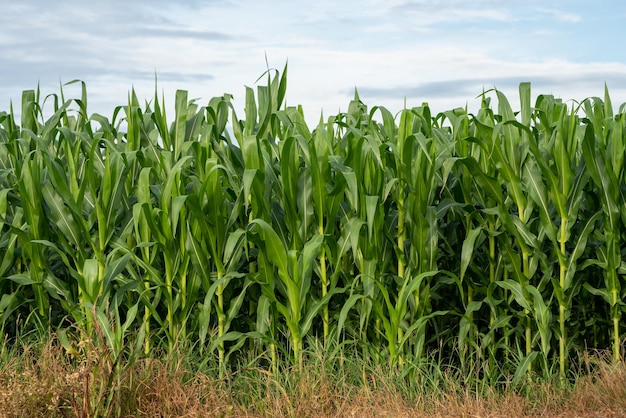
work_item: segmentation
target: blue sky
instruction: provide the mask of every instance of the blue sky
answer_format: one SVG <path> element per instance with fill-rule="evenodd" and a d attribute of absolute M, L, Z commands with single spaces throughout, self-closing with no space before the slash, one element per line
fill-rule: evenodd
<path fill-rule="evenodd" d="M 114 106 L 125 103 L 129 89 L 134 87 L 141 99 L 150 99 L 154 91 L 154 75 L 156 71 L 159 89 L 171 106 L 176 89 L 184 89 L 201 104 L 226 92 L 234 95 L 236 109 L 243 109 L 244 86 L 253 86 L 266 67 L 266 56 L 270 67 L 280 69 L 289 61 L 287 105 L 302 104 L 308 121 L 317 121 L 321 110 L 327 115 L 346 109 L 356 87 L 365 104 L 386 106 L 393 111 L 427 102 L 435 112 L 467 105 L 471 108 L 478 106 L 477 94 L 494 86 L 506 93 L 515 108 L 517 87 L 520 81 L 531 81 L 533 94 L 550 93 L 567 100 L 602 95 L 605 81 L 608 85 L 615 108 L 626 101 L 626 28 L 626 3 L 621 1 L 455 0 L 276 1 L 198 0 L 105 1 L 99 2 L 68 0 L 52 3 L 46 0 L 25 0 L 4 5 L 0 21 L 0 110 L 8 110 L 9 100 L 19 103 L 22 90 L 35 88 L 39 82 L 43 94 L 58 93 L 59 83 L 79 79 L 86 82 L 89 95 L 88 111 L 111 116 Z M 78 85 L 67 86 L 66 96 L 79 96 Z"/>

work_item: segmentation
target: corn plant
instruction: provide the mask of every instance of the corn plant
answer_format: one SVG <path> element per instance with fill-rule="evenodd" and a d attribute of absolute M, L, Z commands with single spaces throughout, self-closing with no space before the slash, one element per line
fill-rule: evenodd
<path fill-rule="evenodd" d="M 621 304 L 621 283 L 623 252 L 621 245 L 624 222 L 624 197 L 623 193 L 624 175 L 624 154 L 626 145 L 623 114 L 618 120 L 612 118 L 613 111 L 607 89 L 605 89 L 605 103 L 598 99 L 585 101 L 584 106 L 588 120 L 582 141 L 584 161 L 595 186 L 599 198 L 602 203 L 603 225 L 601 238 L 602 244 L 597 253 L 597 261 L 604 271 L 605 289 L 595 289 L 587 283 L 587 289 L 605 300 L 610 305 L 610 319 L 612 326 L 611 346 L 614 362 L 620 359 L 620 320 L 622 311 Z"/>
<path fill-rule="evenodd" d="M 565 378 L 568 351 L 566 322 L 571 314 L 572 301 L 580 289 L 577 272 L 577 261 L 584 251 L 589 235 L 593 230 L 600 214 L 599 212 L 587 219 L 579 220 L 579 209 L 583 199 L 583 193 L 588 180 L 588 173 L 583 167 L 582 155 L 579 148 L 581 131 L 578 127 L 577 118 L 573 110 L 568 113 L 566 106 L 548 96 L 540 96 L 537 101 L 537 111 L 540 122 L 535 131 L 529 133 L 529 145 L 535 161 L 529 168 L 527 179 L 529 193 L 539 209 L 542 228 L 553 245 L 559 267 L 558 280 L 552 279 L 554 294 L 558 301 L 559 325 L 558 329 L 559 341 L 559 372 L 561 379 Z M 530 115 L 530 85 L 526 84 L 523 87 L 525 112 Z"/>
<path fill-rule="evenodd" d="M 143 106 L 131 90 L 125 105 L 116 107 L 111 118 L 88 112 L 85 83 L 67 83 L 80 89 L 78 98 L 66 100 L 64 91 L 42 98 L 39 89 L 24 91 L 17 122 L 12 105 L 0 117 L 0 328 L 9 338 L 16 333 L 18 318 L 27 318 L 25 327 L 47 322 L 63 336 L 69 326 L 95 338 L 119 358 L 135 337 L 137 355 L 159 348 L 172 352 L 187 341 L 209 361 L 214 355 L 221 375 L 250 356 L 266 359 L 275 373 L 282 357 L 294 365 L 303 365 L 310 347 L 353 347 L 359 355 L 401 368 L 418 363 L 435 351 L 448 363 L 497 381 L 512 372 L 516 384 L 531 370 L 567 379 L 575 353 L 588 347 L 611 350 L 616 360 L 621 353 L 626 212 L 624 208 L 624 106 L 615 114 L 608 94 L 570 106 L 550 95 L 539 95 L 532 106 L 530 84 L 521 83 L 519 110 L 498 90 L 482 92 L 480 109 L 475 115 L 460 107 L 433 115 L 428 105 L 404 109 L 395 115 L 383 107 L 368 107 L 356 93 L 345 112 L 323 118 L 310 130 L 301 106 L 286 106 L 286 70 L 266 72 L 257 86 L 244 88 L 244 118 L 235 114 L 235 95 L 223 94 L 202 105 L 180 90 L 174 96 L 172 120 L 167 118 L 165 97 L 157 95 Z"/>

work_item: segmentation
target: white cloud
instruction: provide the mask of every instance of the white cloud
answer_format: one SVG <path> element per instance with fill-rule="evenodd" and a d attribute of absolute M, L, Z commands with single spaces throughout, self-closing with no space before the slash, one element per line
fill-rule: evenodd
<path fill-rule="evenodd" d="M 463 0 L 434 1 L 414 0 L 398 2 L 388 9 L 390 12 L 400 14 L 409 14 L 417 18 L 423 18 L 424 24 L 432 24 L 442 22 L 454 22 L 462 20 L 466 21 L 480 19 L 480 20 L 507 21 L 515 20 L 515 16 L 511 14 L 511 4 L 499 1 L 481 1 L 469 3 Z"/>
<path fill-rule="evenodd" d="M 536 11 L 543 14 L 547 15 L 553 18 L 558 21 L 566 23 L 578 23 L 583 20 L 582 16 L 576 14 L 555 9 L 551 9 L 537 8 Z"/>
<path fill-rule="evenodd" d="M 119 0 L 94 6 L 97 10 L 74 1 L 59 12 L 41 0 L 42 13 L 34 14 L 22 6 L 9 9 L 13 15 L 0 17 L 0 56 L 12 65 L 0 67 L 0 111 L 7 109 L 9 96 L 18 101 L 23 89 L 34 88 L 39 79 L 47 93 L 58 92 L 58 80 L 84 79 L 90 94 L 90 109 L 108 115 L 116 105 L 125 103 L 128 90 L 134 86 L 140 98 L 153 98 L 155 70 L 167 102 L 173 102 L 175 89 L 188 89 L 191 97 L 201 97 L 204 102 L 225 92 L 234 94 L 237 109 L 243 109 L 244 85 L 252 86 L 265 69 L 266 53 L 271 67 L 281 69 L 289 59 L 289 70 L 287 100 L 290 105 L 302 104 L 309 120 L 317 121 L 321 108 L 328 114 L 346 109 L 356 85 L 369 105 L 379 104 L 397 109 L 402 107 L 405 96 L 413 106 L 427 100 L 438 111 L 472 102 L 482 89 L 500 85 L 507 94 L 516 94 L 517 80 L 535 79 L 533 92 L 543 89 L 567 99 L 602 94 L 603 82 L 607 79 L 615 104 L 626 101 L 625 82 L 611 82 L 626 73 L 625 60 L 615 53 L 609 55 L 615 63 L 601 63 L 593 50 L 575 49 L 577 38 L 568 38 L 567 44 L 558 44 L 558 28 L 539 22 L 547 17 L 567 22 L 579 22 L 580 16 L 555 9 L 535 9 L 539 2 L 531 0 L 484 1 L 440 0 L 427 1 L 381 0 L 332 2 L 328 0 L 301 5 L 286 1 L 232 2 L 198 2 L 158 3 L 139 2 L 122 9 Z M 552 36 L 548 50 L 545 36 Z"/>

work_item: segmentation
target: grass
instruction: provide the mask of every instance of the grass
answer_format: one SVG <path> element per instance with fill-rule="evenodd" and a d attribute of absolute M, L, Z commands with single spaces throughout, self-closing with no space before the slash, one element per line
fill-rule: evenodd
<path fill-rule="evenodd" d="M 160 417 L 263 417 L 286 416 L 301 417 L 378 416 L 433 417 L 521 417 L 623 416 L 626 406 L 626 362 L 614 364 L 610 355 L 588 355 L 584 366 L 568 385 L 563 386 L 559 380 L 531 379 L 515 389 L 506 382 L 499 385 L 482 384 L 478 379 L 469 382 L 458 371 L 437 363 L 416 365 L 413 378 L 406 377 L 406 366 L 402 369 L 355 358 L 341 349 L 331 357 L 324 350 L 308 351 L 302 369 L 283 363 L 277 374 L 269 372 L 260 359 L 253 359 L 220 379 L 216 359 L 207 361 L 188 347 L 179 347 L 171 354 L 162 357 L 158 352 L 134 362 L 121 362 L 120 367 L 111 367 L 106 349 L 84 340 L 75 355 L 69 355 L 52 333 L 46 338 L 36 341 L 27 337 L 10 348 L 4 347 L 0 361 L 0 409 L 5 417 L 89 417 L 93 416 Z"/>

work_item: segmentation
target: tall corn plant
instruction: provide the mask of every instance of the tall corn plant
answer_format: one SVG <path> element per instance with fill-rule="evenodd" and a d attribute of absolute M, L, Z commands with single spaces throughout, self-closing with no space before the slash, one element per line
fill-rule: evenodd
<path fill-rule="evenodd" d="M 147 277 L 158 294 L 163 294 L 166 311 L 165 318 L 155 315 L 167 337 L 170 350 L 180 337 L 185 338 L 187 321 L 192 299 L 188 294 L 188 276 L 191 260 L 186 245 L 188 230 L 189 211 L 186 205 L 187 195 L 186 185 L 190 182 L 188 173 L 191 157 L 189 150 L 195 131 L 193 124 L 188 128 L 187 121 L 196 114 L 196 106 L 188 103 L 186 91 L 178 91 L 176 95 L 176 108 L 175 122 L 168 128 L 165 112 L 157 104 L 153 116 L 155 137 L 152 138 L 153 143 L 147 146 L 160 151 L 154 156 L 156 165 L 145 167 L 141 170 L 137 184 L 137 193 L 140 197 L 135 205 L 134 221 L 135 228 L 143 231 L 145 242 L 155 242 L 163 272 L 154 271 Z M 157 139 L 162 140 L 165 149 L 157 147 Z"/>
<path fill-rule="evenodd" d="M 37 120 L 42 115 L 39 100 L 39 93 L 31 90 L 22 94 L 22 120 L 23 128 L 15 122 L 12 103 L 9 114 L 0 112 L 0 218 L 0 286 L 2 292 L 1 306 L 2 320 L 0 326 L 4 329 L 14 312 L 23 306 L 27 315 L 34 310 L 40 315 L 47 315 L 48 295 L 45 288 L 47 252 L 45 246 L 39 245 L 36 240 L 46 239 L 45 216 L 42 210 L 41 182 L 45 176 L 43 169 L 43 159 L 44 153 L 36 152 L 42 142 L 40 138 L 45 126 Z M 28 194 L 22 197 L 22 190 Z M 32 195 L 35 201 L 28 201 Z"/>
<path fill-rule="evenodd" d="M 60 107 L 55 99 L 54 115 L 47 121 L 39 123 L 35 119 L 42 112 L 37 99 L 31 95 L 28 99 L 34 99 L 32 106 L 24 106 L 30 112 L 24 115 L 26 126 L 30 126 L 31 145 L 38 149 L 38 169 L 31 165 L 34 160 L 28 162 L 30 173 L 21 179 L 24 183 L 19 190 L 23 198 L 33 198 L 26 209 L 30 220 L 28 230 L 35 234 L 26 245 L 41 255 L 46 254 L 45 269 L 38 273 L 43 263 L 37 262 L 32 265 L 36 270 L 27 272 L 29 277 L 17 275 L 30 284 L 47 291 L 46 298 L 59 300 L 64 310 L 79 323 L 87 320 L 85 327 L 89 332 L 93 319 L 91 314 L 97 299 L 102 296 L 107 297 L 115 277 L 123 270 L 128 257 L 120 257 L 112 252 L 108 258 L 105 253 L 121 219 L 128 219 L 121 194 L 116 191 L 124 170 L 120 155 L 112 148 L 108 160 L 100 156 L 100 141 L 97 134 L 93 133 L 86 117 L 86 89 L 82 84 L 83 100 L 75 100 L 79 107 L 78 117 L 68 116 L 69 100 Z M 41 236 L 40 227 L 29 227 L 37 224 L 36 216 L 47 218 L 48 237 Z M 32 281 L 41 274 L 44 280 L 41 286 Z M 22 230 L 15 229 L 17 236 L 25 236 Z M 97 235 L 97 239 L 85 239 L 91 236 L 93 230 Z M 108 176 L 102 176 L 102 171 L 107 171 Z"/>
<path fill-rule="evenodd" d="M 455 195 L 460 194 L 460 202 L 458 196 L 455 201 L 461 203 L 453 212 L 458 212 L 465 229 L 465 236 L 462 241 L 459 270 L 460 280 L 467 284 L 466 311 L 460 322 L 459 333 L 459 345 L 462 354 L 461 362 L 466 345 L 465 340 L 472 345 L 479 335 L 472 335 L 477 329 L 477 322 L 474 317 L 485 302 L 489 308 L 489 318 L 487 331 L 482 334 L 481 343 L 490 353 L 490 371 L 495 369 L 494 365 L 498 358 L 497 352 L 503 350 L 506 359 L 510 350 L 510 336 L 513 331 L 510 327 L 511 313 L 506 304 L 506 289 L 503 294 L 498 292 L 498 283 L 508 279 L 509 272 L 504 266 L 506 242 L 508 235 L 504 227 L 500 211 L 504 206 L 504 196 L 498 174 L 496 162 L 492 155 L 491 147 L 493 132 L 497 120 L 490 106 L 490 98 L 483 94 L 481 108 L 476 116 L 471 116 L 466 123 L 465 112 L 445 112 L 451 123 L 456 140 L 456 156 L 449 161 L 456 166 L 456 187 L 460 189 Z M 479 346 L 475 346 L 476 355 L 480 356 Z M 484 256 L 487 263 L 478 264 Z M 497 332 L 501 338 L 496 339 Z"/>
<path fill-rule="evenodd" d="M 56 324 L 63 315 L 83 328 L 104 331 L 103 339 L 113 352 L 122 353 L 128 335 L 146 336 L 145 353 L 160 343 L 172 351 L 181 338 L 196 343 L 203 355 L 216 353 L 222 376 L 234 356 L 245 356 L 249 350 L 267 350 L 275 372 L 280 352 L 296 365 L 303 362 L 309 336 L 348 345 L 353 337 L 365 355 L 396 364 L 422 357 L 428 348 L 441 349 L 450 361 L 474 368 L 488 349 L 490 370 L 519 356 L 516 381 L 539 359 L 546 374 L 559 362 L 559 375 L 567 376 L 569 354 L 582 347 L 588 334 L 580 324 L 595 321 L 593 335 L 610 334 L 610 346 L 617 359 L 621 334 L 624 212 L 624 117 L 612 114 L 610 100 L 590 99 L 572 110 L 550 96 L 540 96 L 532 108 L 529 84 L 520 85 L 521 109 L 516 113 L 499 91 L 497 112 L 490 108 L 486 95 L 476 117 L 459 108 L 433 117 L 428 106 L 404 110 L 396 117 L 380 106 L 369 111 L 356 94 L 346 112 L 321 121 L 311 133 L 300 108 L 284 107 L 286 71 L 246 91 L 245 120 L 238 120 L 228 95 L 213 99 L 201 109 L 183 90 L 176 93 L 173 124 L 165 117 L 165 102 L 157 97 L 143 108 L 132 91 L 127 106 L 115 108 L 112 122 L 100 115 L 88 115 L 84 83 L 79 99 L 49 96 L 53 115 L 45 121 L 38 91 L 24 92 L 20 125 L 11 114 L 0 113 L 0 320 L 4 328 L 17 317 L 31 312 Z M 597 313 L 591 314 L 586 305 L 591 294 L 606 300 L 611 332 Z M 604 286 L 594 279 L 594 271 L 603 271 Z"/>
<path fill-rule="evenodd" d="M 341 264 L 342 252 L 335 238 L 337 231 L 337 219 L 346 184 L 341 175 L 334 172 L 331 167 L 331 159 L 334 135 L 325 128 L 322 120 L 311 136 L 308 143 L 312 193 L 314 222 L 318 234 L 325 238 L 319 253 L 315 271 L 320 280 L 321 297 L 325 298 L 329 291 L 337 286 L 338 278 L 342 271 Z M 328 343 L 330 336 L 330 312 L 328 303 L 322 307 L 323 337 L 324 344 Z"/>
<path fill-rule="evenodd" d="M 13 280 L 7 279 L 11 275 L 23 273 L 22 259 L 20 255 L 20 247 L 18 241 L 18 235 L 14 231 L 23 225 L 23 212 L 21 208 L 14 205 L 11 201 L 16 194 L 12 187 L 14 183 L 8 149 L 3 142 L 0 146 L 0 160 L 2 164 L 3 189 L 0 194 L 0 288 L 2 295 L 0 302 L 0 328 L 3 332 L 3 336 L 7 334 L 6 329 L 11 326 L 11 320 L 20 307 L 24 305 L 27 310 L 29 306 L 29 298 L 25 291 L 27 285 L 22 285 Z M 8 133 L 3 130 L 3 134 Z"/>
<path fill-rule="evenodd" d="M 502 120 L 494 127 L 492 138 L 493 154 L 497 164 L 499 177 L 504 180 L 504 184 L 508 195 L 511 199 L 517 213 L 512 213 L 502 204 L 500 214 L 504 221 L 509 233 L 515 237 L 516 245 L 521 253 L 521 265 L 517 255 L 510 252 L 510 247 L 506 246 L 511 260 L 513 275 L 518 281 L 504 281 L 500 284 L 510 291 L 516 302 L 523 307 L 526 322 L 524 326 L 525 348 L 525 354 L 528 358 L 532 351 L 532 297 L 529 292 L 530 288 L 536 290 L 529 281 L 537 269 L 536 258 L 532 257 L 535 249 L 539 249 L 540 245 L 537 239 L 537 235 L 530 230 L 529 225 L 532 218 L 533 206 L 524 189 L 522 181 L 527 166 L 528 156 L 528 133 L 522 128 L 515 126 L 516 119 L 506 97 L 498 92 L 498 107 Z M 522 126 L 526 127 L 530 116 L 525 109 L 522 119 Z M 550 331 L 548 323 L 546 331 Z"/>
<path fill-rule="evenodd" d="M 16 176 L 16 188 L 19 193 L 24 223 L 14 230 L 18 235 L 24 264 L 28 272 L 27 275 L 16 275 L 9 277 L 15 281 L 32 286 L 36 306 L 40 316 L 44 316 L 48 309 L 49 301 L 44 288 L 45 274 L 47 259 L 45 247 L 36 242 L 47 239 L 48 232 L 44 214 L 41 209 L 43 201 L 41 186 L 44 180 L 43 152 L 38 149 L 39 139 L 39 125 L 37 119 L 39 108 L 34 91 L 24 91 L 22 98 L 22 105 L 21 128 L 19 138 L 15 138 L 10 144 Z"/>
<path fill-rule="evenodd" d="M 597 262 L 604 271 L 605 289 L 595 289 L 587 283 L 586 288 L 591 292 L 603 298 L 610 306 L 610 320 L 612 324 L 611 339 L 611 346 L 614 362 L 620 359 L 620 321 L 622 310 L 621 276 L 623 272 L 622 263 L 623 259 L 621 245 L 625 221 L 623 184 L 625 180 L 624 155 L 626 148 L 626 137 L 623 114 L 618 118 L 614 118 L 608 91 L 605 87 L 605 102 L 597 98 L 585 101 L 583 105 L 587 119 L 582 144 L 584 161 L 595 186 L 594 192 L 602 202 L 603 224 L 600 240 L 602 244 L 597 253 Z"/>
<path fill-rule="evenodd" d="M 407 187 L 406 196 L 402 204 L 406 209 L 404 217 L 407 236 L 410 246 L 405 251 L 408 255 L 405 276 L 412 281 L 419 277 L 430 278 L 430 272 L 438 271 L 439 230 L 435 202 L 440 197 L 436 194 L 444 182 L 439 171 L 445 158 L 445 148 L 440 146 L 440 132 L 432 125 L 430 109 L 425 107 L 402 111 L 398 133 L 399 153 L 401 148 L 402 166 Z M 416 331 L 412 346 L 413 353 L 418 359 L 422 355 L 426 338 L 426 328 L 423 319 L 431 315 L 430 295 L 431 283 L 425 279 L 422 284 L 414 289 L 411 304 L 411 323 L 420 324 Z"/>
<path fill-rule="evenodd" d="M 458 238 L 461 243 L 460 260 L 457 253 L 452 262 L 458 269 L 459 281 L 463 284 L 462 293 L 463 315 L 459 324 L 458 342 L 460 354 L 460 360 L 463 366 L 468 356 L 474 355 L 479 359 L 482 355 L 481 347 L 477 343 L 481 331 L 492 362 L 495 358 L 496 347 L 495 330 L 506 325 L 507 316 L 499 314 L 498 302 L 494 295 L 497 272 L 496 236 L 500 233 L 498 218 L 494 211 L 496 203 L 482 187 L 484 180 L 495 177 L 495 166 L 489 156 L 477 143 L 475 122 L 465 110 L 459 108 L 442 114 L 450 122 L 455 149 L 454 155 L 444 165 L 454 173 L 448 186 L 451 190 L 448 223 L 460 222 L 463 226 Z M 479 318 L 475 318 L 484 306 L 489 308 L 489 326 L 487 331 L 479 329 Z M 473 118 L 480 120 L 489 110 L 487 101 L 483 100 L 483 105 L 478 116 Z M 447 245 L 453 247 L 455 234 L 451 231 L 447 231 Z M 472 175 L 471 171 L 480 172 L 479 176 Z"/>
<path fill-rule="evenodd" d="M 284 98 L 286 87 L 286 67 L 281 78 L 278 73 L 273 79 L 269 70 L 267 72 L 267 85 L 260 85 L 257 89 L 258 103 L 253 89 L 246 86 L 245 107 L 245 120 L 239 121 L 234 110 L 231 114 L 234 135 L 241 153 L 241 178 L 243 205 L 242 223 L 244 227 L 256 219 L 260 219 L 271 224 L 272 220 L 272 193 L 278 182 L 272 163 L 277 152 L 276 145 L 270 142 L 270 120 L 273 113 L 279 110 Z M 253 339 L 269 347 L 272 366 L 275 370 L 278 364 L 277 349 L 277 340 L 278 330 L 276 325 L 278 313 L 275 305 L 262 293 L 258 299 L 250 303 L 249 310 L 256 309 L 256 328 Z M 273 288 L 275 282 L 264 276 L 259 270 L 259 265 L 268 262 L 259 251 L 252 240 L 246 240 L 245 252 L 248 259 L 248 273 L 251 281 L 259 284 L 250 290 L 261 294 L 260 289 Z"/>
<path fill-rule="evenodd" d="M 582 133 L 573 107 L 570 113 L 565 105 L 549 96 L 540 96 L 537 100 L 536 110 L 538 118 L 537 125 L 528 136 L 530 148 L 534 158 L 530 166 L 526 177 L 530 196 L 535 202 L 539 211 L 542 227 L 552 244 L 558 266 L 558 280 L 552 277 L 553 295 L 558 300 L 559 375 L 563 380 L 566 376 L 566 362 L 568 358 L 570 347 L 567 340 L 567 321 L 571 313 L 573 301 L 581 288 L 580 276 L 577 272 L 577 262 L 585 249 L 589 235 L 593 231 L 600 214 L 599 212 L 587 219 L 580 219 L 578 213 L 589 176 L 585 168 L 580 149 Z M 530 115 L 530 85 L 526 83 L 521 86 L 523 114 Z"/>
<path fill-rule="evenodd" d="M 537 283 L 531 283 L 530 279 L 534 276 L 540 262 L 547 272 L 549 268 L 542 250 L 542 237 L 546 234 L 536 229 L 534 218 L 534 200 L 529 200 L 525 180 L 532 162 L 532 156 L 529 150 L 529 142 L 530 108 L 523 104 L 521 115 L 521 122 L 517 120 L 505 96 L 497 91 L 499 116 L 494 115 L 492 120 L 473 119 L 476 129 L 476 139 L 481 148 L 495 163 L 495 177 L 489 172 L 484 172 L 474 159 L 463 159 L 462 162 L 481 185 L 491 201 L 496 203 L 498 217 L 506 234 L 498 242 L 507 264 L 505 272 L 506 278 L 495 283 L 509 293 L 509 297 L 524 309 L 521 317 L 524 341 L 523 360 L 518 368 L 518 377 L 529 368 L 537 354 L 532 351 L 534 339 L 532 333 L 534 321 L 539 330 L 545 370 L 550 349 L 551 333 L 551 314 L 540 291 L 543 287 L 544 279 Z M 521 97 L 525 100 L 523 91 Z"/>
<path fill-rule="evenodd" d="M 240 264 L 243 253 L 244 231 L 241 227 L 242 204 L 243 200 L 240 176 L 233 163 L 233 147 L 229 144 L 225 135 L 225 126 L 232 108 L 229 95 L 213 99 L 206 108 L 206 123 L 201 124 L 199 142 L 193 145 L 195 175 L 190 179 L 193 187 L 187 202 L 190 212 L 189 233 L 186 238 L 186 248 L 191 257 L 195 272 L 190 278 L 197 277 L 205 293 L 203 302 L 199 304 L 199 314 L 197 320 L 198 333 L 202 351 L 211 325 L 210 314 L 214 308 L 217 316 L 217 334 L 212 346 L 217 348 L 221 374 L 226 362 L 226 340 L 233 338 L 233 333 L 229 333 L 231 323 L 239 314 L 249 282 L 235 287 L 231 294 L 240 293 L 226 304 L 225 291 L 229 290 L 234 279 L 239 279 L 243 277 Z"/>
<path fill-rule="evenodd" d="M 377 340 L 381 331 L 381 316 L 375 318 L 372 331 L 370 325 L 373 303 L 377 298 L 378 289 L 375 282 L 384 278 L 384 273 L 391 260 L 384 233 L 385 218 L 383 208 L 385 174 L 381 152 L 385 142 L 372 127 L 372 121 L 366 107 L 355 92 L 355 98 L 351 102 L 347 113 L 339 115 L 334 121 L 337 128 L 336 134 L 341 145 L 337 156 L 331 164 L 336 173 L 342 176 L 344 199 L 340 207 L 339 251 L 338 256 L 347 275 L 345 284 L 350 288 L 351 295 L 342 310 L 338 333 L 342 333 L 348 311 L 355 305 L 359 318 L 354 330 L 364 347 Z"/>
<path fill-rule="evenodd" d="M 52 143 L 59 145 L 54 151 L 47 154 L 45 162 L 49 180 L 43 187 L 44 198 L 52 230 L 58 237 L 54 242 L 48 241 L 44 244 L 54 250 L 56 260 L 70 273 L 64 278 L 70 289 L 77 289 L 78 297 L 76 301 L 66 295 L 66 302 L 71 305 L 64 308 L 78 321 L 87 319 L 87 331 L 93 331 L 91 321 L 104 318 L 104 312 L 110 312 L 119 319 L 121 306 L 127 302 L 119 297 L 111 301 L 114 289 L 129 285 L 120 275 L 126 268 L 131 255 L 113 249 L 115 240 L 129 236 L 132 219 L 130 215 L 127 192 L 124 186 L 128 169 L 136 155 L 120 151 L 113 142 L 117 140 L 107 123 L 97 123 L 106 120 L 96 115 L 93 120 L 87 117 L 85 84 L 82 84 L 82 100 L 75 100 L 78 107 L 78 117 L 68 116 L 67 108 L 70 102 L 66 102 L 46 124 L 54 124 Z M 111 335 L 116 335 L 115 344 L 119 347 L 123 336 L 118 327 Z M 78 311 L 71 309 L 72 302 L 77 302 Z M 60 120 L 69 126 L 55 126 Z M 101 126 L 94 131 L 93 122 Z M 98 317 L 91 317 L 95 311 Z M 113 338 L 108 338 L 112 345 Z"/>
<path fill-rule="evenodd" d="M 260 204 L 257 211 L 253 206 L 248 227 L 248 239 L 258 249 L 260 284 L 263 296 L 271 305 L 261 304 L 267 311 L 257 313 L 265 321 L 272 321 L 270 310 L 272 306 L 286 323 L 293 357 L 296 364 L 301 364 L 302 340 L 311 328 L 313 320 L 338 289 L 322 291 L 323 295 L 319 300 L 311 300 L 310 291 L 313 280 L 314 262 L 322 251 L 323 235 L 315 232 L 313 226 L 314 202 L 310 166 L 311 156 L 309 146 L 310 135 L 302 116 L 296 109 L 279 110 L 284 96 L 286 70 L 281 77 L 268 78 L 268 86 L 258 90 L 259 108 L 259 125 L 253 129 L 258 129 L 254 138 L 244 136 L 248 126 L 239 135 L 245 148 L 246 170 L 252 178 L 250 184 L 244 186 L 244 192 L 252 197 L 248 190 L 256 194 L 253 198 Z M 246 114 L 247 118 L 256 115 L 254 98 L 251 94 L 247 97 Z M 279 199 L 280 206 L 273 206 L 270 194 L 272 190 Z M 284 297 L 284 303 L 277 297 L 277 293 Z M 260 183 L 256 178 L 264 180 L 264 189 Z M 255 211 L 261 216 L 251 217 Z M 306 161 L 308 166 L 302 167 Z"/>

